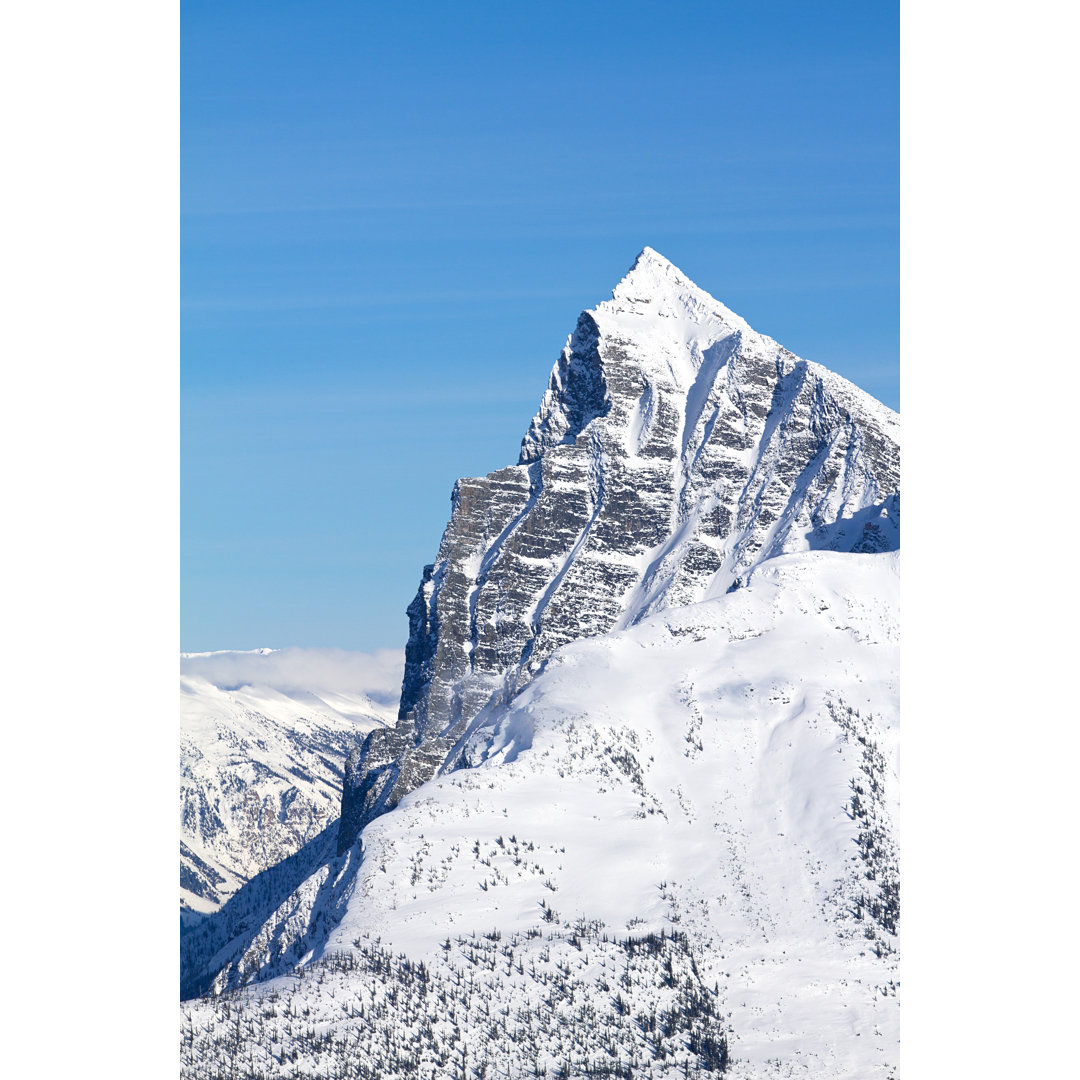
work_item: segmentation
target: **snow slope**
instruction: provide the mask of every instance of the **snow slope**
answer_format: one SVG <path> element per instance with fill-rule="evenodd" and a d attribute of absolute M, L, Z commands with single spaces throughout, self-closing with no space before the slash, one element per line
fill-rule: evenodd
<path fill-rule="evenodd" d="M 360 843 L 297 892 L 292 911 L 310 903 L 309 922 L 331 909 L 340 924 L 309 957 L 306 977 L 283 976 L 227 1000 L 238 1041 L 208 1030 L 223 1019 L 223 1000 L 186 1003 L 183 1042 L 186 1076 L 212 1076 L 238 1054 L 259 1076 L 326 1076 L 340 1058 L 385 1075 L 445 1076 L 460 1054 L 495 1077 L 523 1077 L 570 1062 L 570 1076 L 602 1063 L 614 1075 L 682 1076 L 687 1065 L 746 1078 L 796 1076 L 862 1078 L 892 1075 L 897 1058 L 896 884 L 897 554 L 805 553 L 779 556 L 761 564 L 735 592 L 647 617 L 631 628 L 564 646 L 488 730 L 468 735 L 477 764 L 428 782 L 367 826 Z M 311 1039 L 289 1040 L 287 1028 L 302 1014 Z M 251 956 L 249 972 L 268 960 Z"/>

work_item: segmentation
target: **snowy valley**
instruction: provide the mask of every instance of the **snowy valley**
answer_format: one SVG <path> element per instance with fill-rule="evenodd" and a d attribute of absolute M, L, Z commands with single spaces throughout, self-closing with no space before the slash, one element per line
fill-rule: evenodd
<path fill-rule="evenodd" d="M 219 672 L 231 662 L 233 667 L 252 666 L 252 657 L 267 657 L 276 650 L 259 650 L 255 653 L 182 654 L 180 688 L 181 864 L 181 921 L 190 925 L 221 906 L 239 887 L 300 849 L 338 819 L 344 758 L 359 736 L 392 720 L 395 711 L 362 692 L 313 686 L 303 689 L 221 679 Z"/>

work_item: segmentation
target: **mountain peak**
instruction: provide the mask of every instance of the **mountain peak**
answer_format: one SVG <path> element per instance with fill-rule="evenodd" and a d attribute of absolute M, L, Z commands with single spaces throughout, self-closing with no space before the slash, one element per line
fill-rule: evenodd
<path fill-rule="evenodd" d="M 610 299 L 583 313 L 552 369 L 546 392 L 523 440 L 517 464 L 483 478 L 459 480 L 437 561 L 425 572 L 413 603 L 398 726 L 371 732 L 347 763 L 338 851 L 344 855 L 363 827 L 436 772 L 453 769 L 493 711 L 528 684 L 555 650 L 571 641 L 628 626 L 661 609 L 694 604 L 741 586 L 756 567 L 776 555 L 818 548 L 849 551 L 890 551 L 897 546 L 898 447 L 892 419 L 872 399 L 757 333 L 653 249 L 646 247 Z"/>
<path fill-rule="evenodd" d="M 640 315 L 660 315 L 693 325 L 715 319 L 730 330 L 751 331 L 749 325 L 734 312 L 691 280 L 673 263 L 653 248 L 646 246 L 637 257 L 633 265 L 612 292 L 612 299 L 599 305 L 596 314 L 618 317 L 621 313 Z"/>
<path fill-rule="evenodd" d="M 678 268 L 660 253 L 646 244 L 635 260 L 635 267 L 643 263 L 648 264 L 653 263 L 674 269 L 678 273 Z"/>
<path fill-rule="evenodd" d="M 646 246 L 637 257 L 633 265 L 613 291 L 611 299 L 628 301 L 652 299 L 656 295 L 698 288 L 676 266 L 653 248 Z"/>

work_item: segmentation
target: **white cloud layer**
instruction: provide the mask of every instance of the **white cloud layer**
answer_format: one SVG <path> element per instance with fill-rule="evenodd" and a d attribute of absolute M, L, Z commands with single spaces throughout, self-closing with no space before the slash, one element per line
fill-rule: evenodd
<path fill-rule="evenodd" d="M 199 676 L 225 691 L 249 685 L 267 687 L 286 693 L 305 690 L 362 693 L 382 704 L 395 704 L 399 698 L 404 666 L 404 650 L 381 649 L 371 654 L 335 648 L 290 648 L 244 652 L 228 651 L 181 655 L 181 674 Z"/>

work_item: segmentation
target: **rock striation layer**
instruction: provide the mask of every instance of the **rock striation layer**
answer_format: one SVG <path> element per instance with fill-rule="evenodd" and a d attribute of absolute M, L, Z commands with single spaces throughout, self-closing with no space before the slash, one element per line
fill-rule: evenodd
<path fill-rule="evenodd" d="M 899 547 L 899 448 L 897 415 L 846 380 L 793 354 L 753 328 L 647 247 L 607 301 L 582 314 L 555 365 L 546 392 L 525 436 L 517 464 L 480 478 L 459 480 L 452 494 L 452 513 L 435 562 L 427 567 L 412 605 L 402 695 L 397 726 L 372 731 L 347 759 L 338 847 L 343 854 L 365 825 L 436 774 L 473 763 L 484 755 L 486 720 L 534 679 L 554 650 L 575 639 L 626 628 L 655 612 L 718 596 L 743 586 L 762 562 L 779 554 L 817 549 L 877 553 Z"/>

